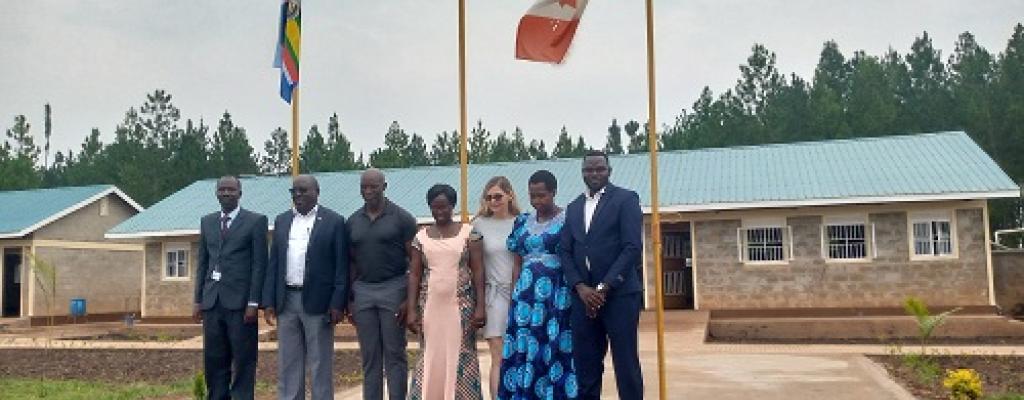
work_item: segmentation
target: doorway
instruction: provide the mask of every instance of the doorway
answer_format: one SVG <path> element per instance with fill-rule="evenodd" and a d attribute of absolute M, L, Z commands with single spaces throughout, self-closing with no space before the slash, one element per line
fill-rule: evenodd
<path fill-rule="evenodd" d="M 689 221 L 680 223 L 667 223 L 662 225 L 662 255 L 664 305 L 665 309 L 694 309 L 694 292 L 691 230 Z"/>
<path fill-rule="evenodd" d="M 3 248 L 3 275 L 2 279 L 3 291 L 3 306 L 0 312 L 0 316 L 5 317 L 20 317 L 21 298 L 22 260 L 21 250 L 17 248 Z"/>

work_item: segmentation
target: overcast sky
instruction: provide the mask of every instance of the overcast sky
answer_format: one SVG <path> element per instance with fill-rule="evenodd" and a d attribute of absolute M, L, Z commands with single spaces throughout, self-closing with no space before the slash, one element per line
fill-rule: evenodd
<path fill-rule="evenodd" d="M 92 127 L 101 129 L 103 142 L 111 142 L 113 129 L 129 107 L 140 105 L 154 88 L 167 89 L 184 118 L 203 119 L 213 127 L 223 111 L 230 110 L 237 125 L 245 127 L 257 152 L 276 126 L 290 127 L 290 107 L 278 97 L 279 72 L 271 67 L 277 30 L 278 0 L 170 1 L 160 0 L 104 1 L 3 1 L 4 22 L 0 26 L 0 127 L 10 127 L 16 114 L 26 114 L 41 144 L 43 103 L 53 105 L 53 150 L 77 149 Z M 1024 21 L 1024 2 L 1017 0 L 955 1 L 890 0 L 826 1 L 655 0 L 658 124 L 670 122 L 696 99 L 702 87 L 710 86 L 716 94 L 733 86 L 753 43 L 762 43 L 777 54 L 780 70 L 810 78 L 823 42 L 834 38 L 847 56 L 860 49 L 877 56 L 890 47 L 906 54 L 914 38 L 927 30 L 946 58 L 958 33 L 970 30 L 991 53 L 1002 52 L 1015 24 Z M 437 132 L 458 128 L 457 55 L 457 0 L 303 0 L 300 119 L 303 135 L 313 123 L 324 128 L 331 113 L 339 113 L 342 129 L 360 152 L 381 146 L 383 135 L 392 120 L 432 141 Z M 555 66 L 513 60 L 516 23 L 534 0 L 470 0 L 468 8 L 468 99 L 470 124 L 480 118 L 493 133 L 521 126 L 527 137 L 553 142 L 562 124 L 594 145 L 603 145 L 610 118 L 645 120 L 647 112 L 644 13 L 643 0 L 591 0 L 564 66 Z"/>

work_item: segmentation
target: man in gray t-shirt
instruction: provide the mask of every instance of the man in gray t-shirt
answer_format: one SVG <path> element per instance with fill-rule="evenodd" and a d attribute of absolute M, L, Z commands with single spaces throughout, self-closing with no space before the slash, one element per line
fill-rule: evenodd
<path fill-rule="evenodd" d="M 393 400 L 406 399 L 408 365 L 406 354 L 407 345 L 404 326 L 407 288 L 408 256 L 411 242 L 417 231 L 417 222 L 411 214 L 388 200 L 384 195 L 387 184 L 383 173 L 376 169 L 368 169 L 361 175 L 360 188 L 365 204 L 351 215 L 346 222 L 350 247 L 350 265 L 353 299 L 349 303 L 349 320 L 356 326 L 364 372 L 363 397 L 367 400 L 382 400 L 384 371 L 386 370 L 389 397 Z"/>

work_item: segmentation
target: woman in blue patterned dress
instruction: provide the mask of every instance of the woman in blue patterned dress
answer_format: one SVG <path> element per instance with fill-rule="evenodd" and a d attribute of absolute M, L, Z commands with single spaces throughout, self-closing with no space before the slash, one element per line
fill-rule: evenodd
<path fill-rule="evenodd" d="M 572 356 L 572 334 L 569 323 L 571 302 L 570 291 L 565 282 L 558 253 L 560 234 L 565 218 L 561 208 L 553 202 L 558 183 L 552 173 L 541 169 L 531 176 L 529 182 L 529 196 L 536 213 L 524 213 L 517 217 L 508 240 L 508 249 L 515 254 L 513 274 L 515 284 L 510 307 L 508 325 L 504 339 L 501 379 L 498 398 L 505 400 L 534 399 L 576 399 L 578 387 Z"/>

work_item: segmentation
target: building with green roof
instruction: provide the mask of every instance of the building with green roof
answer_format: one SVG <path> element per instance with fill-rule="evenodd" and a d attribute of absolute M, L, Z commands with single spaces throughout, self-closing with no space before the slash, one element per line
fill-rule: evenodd
<path fill-rule="evenodd" d="M 963 131 L 927 134 L 668 152 L 659 154 L 661 215 L 663 222 L 662 253 L 655 256 L 648 223 L 642 272 L 647 284 L 646 303 L 653 308 L 654 257 L 662 257 L 666 307 L 716 310 L 782 308 L 896 308 L 905 296 L 915 295 L 934 305 L 993 306 L 987 199 L 1018 197 L 1021 188 Z M 195 182 L 106 232 L 108 239 L 144 241 L 146 252 L 143 315 L 155 317 L 187 316 L 199 218 L 219 208 L 214 193 L 215 179 Z M 556 203 L 564 205 L 583 192 L 579 158 L 470 165 L 469 173 L 470 209 L 476 211 L 484 183 L 494 175 L 504 175 L 512 181 L 526 208 L 527 178 L 538 169 L 550 170 L 559 179 Z M 459 187 L 459 166 L 384 170 L 388 181 L 387 197 L 426 223 L 431 220 L 424 196 L 428 186 L 441 182 Z M 243 177 L 242 207 L 271 217 L 290 208 L 290 177 Z M 347 216 L 361 206 L 358 171 L 315 174 L 321 186 L 320 203 Z M 649 159 L 646 154 L 611 156 L 612 183 L 637 191 L 645 214 L 650 214 Z M 168 278 L 169 261 L 188 260 L 182 276 Z"/>
<path fill-rule="evenodd" d="M 110 185 L 86 186 L 0 192 L 0 278 L 0 308 L 3 317 L 24 317 L 38 320 L 48 316 L 69 316 L 71 299 L 81 299 L 90 320 L 121 318 L 124 313 L 139 312 L 141 301 L 142 271 L 142 246 L 136 243 L 105 239 L 103 234 L 144 209 L 119 189 Z"/>

